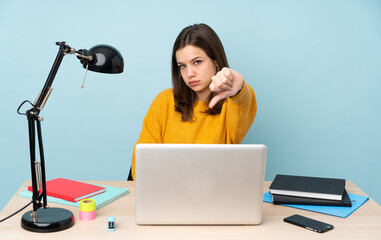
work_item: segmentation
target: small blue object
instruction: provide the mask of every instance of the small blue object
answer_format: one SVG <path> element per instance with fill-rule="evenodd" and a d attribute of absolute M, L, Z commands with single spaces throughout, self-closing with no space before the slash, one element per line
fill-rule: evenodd
<path fill-rule="evenodd" d="M 108 227 L 107 230 L 110 231 L 114 231 L 116 230 L 115 223 L 115 217 L 113 216 L 109 216 L 107 219 L 108 223 Z"/>

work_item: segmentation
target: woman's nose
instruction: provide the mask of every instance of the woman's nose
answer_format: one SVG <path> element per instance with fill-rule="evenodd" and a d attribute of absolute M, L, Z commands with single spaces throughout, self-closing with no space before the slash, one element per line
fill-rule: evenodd
<path fill-rule="evenodd" d="M 192 67 L 188 67 L 187 70 L 187 74 L 188 78 L 191 78 L 195 76 L 196 75 L 194 69 Z"/>

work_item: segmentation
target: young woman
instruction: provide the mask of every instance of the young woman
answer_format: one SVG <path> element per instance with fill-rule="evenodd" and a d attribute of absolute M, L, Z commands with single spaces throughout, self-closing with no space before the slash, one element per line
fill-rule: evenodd
<path fill-rule="evenodd" d="M 229 67 L 222 43 L 216 33 L 207 24 L 197 24 L 184 28 L 178 36 L 174 44 L 172 56 L 172 79 L 173 89 L 167 89 L 158 94 L 151 105 L 144 119 L 142 128 L 138 143 L 184 143 L 219 144 L 237 144 L 242 142 L 254 120 L 257 108 L 255 93 L 239 73 Z M 132 164 L 129 179 L 135 178 L 135 147 L 132 158 Z"/>

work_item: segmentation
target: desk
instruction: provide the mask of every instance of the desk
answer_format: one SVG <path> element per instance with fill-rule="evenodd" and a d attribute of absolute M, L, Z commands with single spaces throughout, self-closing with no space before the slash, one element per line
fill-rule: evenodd
<path fill-rule="evenodd" d="M 130 188 L 130 193 L 98 210 L 96 219 L 92 221 L 80 221 L 78 217 L 79 208 L 59 204 L 49 203 L 49 206 L 66 208 L 74 213 L 76 222 L 72 228 L 64 231 L 53 233 L 34 233 L 23 230 L 20 225 L 21 217 L 24 212 L 31 210 L 30 206 L 22 212 L 0 224 L 0 239 L 52 239 L 56 240 L 63 239 L 142 239 L 224 239 L 234 240 L 245 239 L 251 240 L 260 239 L 304 239 L 357 239 L 381 239 L 381 208 L 372 198 L 347 218 L 341 218 L 267 203 L 263 203 L 263 222 L 257 226 L 140 226 L 135 224 L 135 183 L 124 181 L 87 181 L 94 183 L 126 188 Z M 335 225 L 334 229 L 325 233 L 317 233 L 283 222 L 283 218 L 293 214 L 299 214 Z M 30 181 L 26 181 L 15 195 L 0 213 L 1 219 L 16 211 L 31 200 L 17 196 L 18 192 L 24 190 L 30 185 Z M 107 232 L 107 216 L 116 216 L 116 232 Z M 367 195 L 351 182 L 347 182 L 346 190 L 351 194 Z M 264 191 L 268 191 L 270 182 L 265 181 Z"/>

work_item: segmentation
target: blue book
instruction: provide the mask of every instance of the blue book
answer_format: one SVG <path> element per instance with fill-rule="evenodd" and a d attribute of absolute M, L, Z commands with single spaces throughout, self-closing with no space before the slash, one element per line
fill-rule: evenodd
<path fill-rule="evenodd" d="M 348 193 L 350 199 L 352 203 L 352 207 L 332 206 L 310 205 L 305 205 L 285 204 L 281 204 L 281 205 L 300 209 L 307 210 L 315 212 L 322 213 L 335 216 L 346 218 L 366 202 L 369 198 L 370 197 L 353 194 Z M 263 197 L 263 201 L 268 203 L 272 203 L 272 196 L 270 192 L 266 192 Z"/>
<path fill-rule="evenodd" d="M 99 209 L 104 206 L 112 202 L 129 193 L 129 189 L 116 187 L 102 185 L 96 184 L 91 183 L 91 184 L 103 187 L 105 187 L 105 192 L 91 197 L 91 199 L 95 200 L 96 204 L 96 209 Z M 57 198 L 53 197 L 47 196 L 47 201 L 72 206 L 79 207 L 80 205 L 80 201 L 76 202 L 72 202 Z M 28 198 L 32 198 L 32 192 L 27 190 L 19 192 L 19 196 Z"/>

